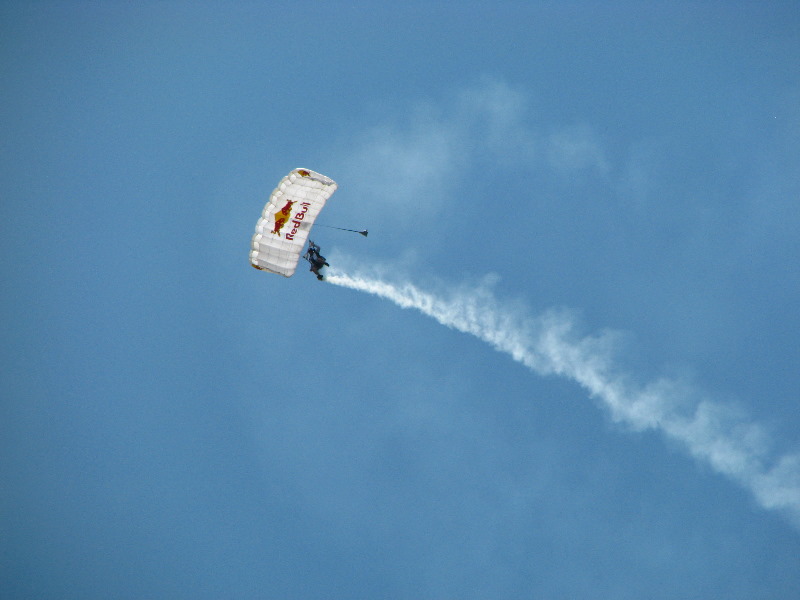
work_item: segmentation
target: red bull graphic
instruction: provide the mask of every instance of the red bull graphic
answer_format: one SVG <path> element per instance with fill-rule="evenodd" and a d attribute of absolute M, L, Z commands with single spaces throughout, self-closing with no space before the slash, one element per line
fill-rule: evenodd
<path fill-rule="evenodd" d="M 310 172 L 306 170 L 300 169 L 301 170 L 297 170 L 297 173 L 303 177 L 309 177 L 311 176 Z"/>
<path fill-rule="evenodd" d="M 275 224 L 272 233 L 276 235 L 280 235 L 281 231 L 288 221 L 291 215 L 292 207 L 295 201 L 287 201 L 284 207 L 275 213 Z"/>
<path fill-rule="evenodd" d="M 288 240 L 294 240 L 294 236 L 296 235 L 305 217 L 308 210 L 311 205 L 307 202 L 301 202 L 302 209 L 295 213 L 294 217 L 291 222 L 294 226 L 291 231 L 285 234 L 285 238 Z"/>

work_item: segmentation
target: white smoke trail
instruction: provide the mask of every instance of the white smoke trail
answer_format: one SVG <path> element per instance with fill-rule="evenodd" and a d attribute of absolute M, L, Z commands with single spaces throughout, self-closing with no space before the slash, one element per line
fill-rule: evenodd
<path fill-rule="evenodd" d="M 410 283 L 394 284 L 376 278 L 333 271 L 325 278 L 329 283 L 388 299 L 400 307 L 416 309 L 446 326 L 475 336 L 541 375 L 560 375 L 580 384 L 609 411 L 613 419 L 637 430 L 654 429 L 684 446 L 693 456 L 750 491 L 762 508 L 783 512 L 795 527 L 800 528 L 800 453 L 770 457 L 768 436 L 761 426 L 749 421 L 731 406 L 697 398 L 698 393 L 690 387 L 670 379 L 659 379 L 646 386 L 639 386 L 613 368 L 610 351 L 613 334 L 580 338 L 575 334 L 571 318 L 565 313 L 550 312 L 536 318 L 526 317 L 508 306 L 501 306 L 485 286 L 456 293 L 445 299 L 423 291 Z"/>

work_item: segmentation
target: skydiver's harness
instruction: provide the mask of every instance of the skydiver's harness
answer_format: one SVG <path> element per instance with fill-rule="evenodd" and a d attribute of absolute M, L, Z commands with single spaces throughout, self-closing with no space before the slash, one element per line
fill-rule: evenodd
<path fill-rule="evenodd" d="M 324 263 L 324 258 L 319 253 L 319 247 L 311 245 L 304 256 L 305 259 L 309 261 L 313 265 L 322 262 Z"/>
<path fill-rule="evenodd" d="M 311 271 L 317 273 L 320 268 L 327 265 L 326 258 L 319 254 L 319 247 L 311 243 L 304 257 L 311 265 Z"/>

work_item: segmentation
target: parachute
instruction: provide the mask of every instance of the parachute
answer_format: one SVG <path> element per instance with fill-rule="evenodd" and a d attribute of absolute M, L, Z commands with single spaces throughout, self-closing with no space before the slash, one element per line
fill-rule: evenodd
<path fill-rule="evenodd" d="M 257 223 L 251 245 L 250 258 L 251 265 L 257 269 L 275 273 L 288 277 L 293 275 L 314 221 L 327 201 L 337 188 L 337 184 L 331 179 L 323 175 L 307 169 L 295 169 L 284 177 L 272 193 Z"/>

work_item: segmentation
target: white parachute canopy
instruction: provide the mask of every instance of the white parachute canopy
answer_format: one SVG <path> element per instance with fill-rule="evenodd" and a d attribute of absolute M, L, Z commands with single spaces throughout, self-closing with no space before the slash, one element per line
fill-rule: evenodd
<path fill-rule="evenodd" d="M 295 169 L 284 177 L 272 193 L 257 223 L 251 246 L 250 261 L 255 268 L 289 277 L 293 275 L 314 221 L 327 201 L 337 188 L 337 184 L 331 179 L 319 173 L 306 169 Z"/>

